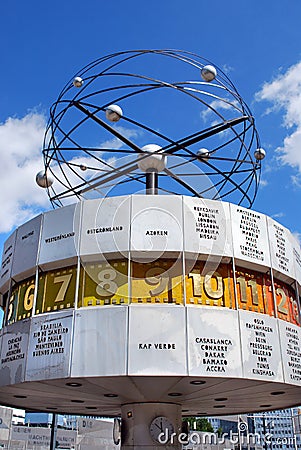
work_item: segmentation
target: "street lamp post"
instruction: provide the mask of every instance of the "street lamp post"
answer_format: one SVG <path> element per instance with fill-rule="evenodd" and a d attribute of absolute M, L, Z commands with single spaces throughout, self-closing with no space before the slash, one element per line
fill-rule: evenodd
<path fill-rule="evenodd" d="M 50 441 L 50 450 L 55 450 L 56 448 L 57 427 L 58 418 L 57 414 L 54 413 L 52 416 L 51 432 Z"/>

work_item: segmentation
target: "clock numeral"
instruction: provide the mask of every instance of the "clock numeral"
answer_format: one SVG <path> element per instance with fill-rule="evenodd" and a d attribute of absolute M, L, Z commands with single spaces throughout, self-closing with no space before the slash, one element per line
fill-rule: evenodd
<path fill-rule="evenodd" d="M 166 270 L 162 268 L 157 267 L 153 268 L 149 268 L 145 274 L 145 281 L 148 285 L 152 286 L 159 285 L 154 289 L 149 290 L 149 294 L 152 296 L 155 296 L 160 294 L 167 290 L 170 279 Z"/>
<path fill-rule="evenodd" d="M 204 280 L 204 289 L 208 297 L 212 298 L 213 299 L 219 299 L 223 296 L 224 292 L 223 280 L 221 275 L 217 272 L 213 271 L 210 271 L 205 275 Z M 216 279 L 216 289 L 212 289 L 212 279 Z"/>
<path fill-rule="evenodd" d="M 281 288 L 277 288 L 276 291 L 276 295 L 281 297 L 281 300 L 277 308 L 278 312 L 285 315 L 288 315 L 288 309 L 286 305 L 287 303 L 287 298 L 285 293 L 283 289 Z"/>
<path fill-rule="evenodd" d="M 10 298 L 8 307 L 7 322 L 8 322 L 12 319 L 15 308 L 14 305 L 14 296 L 13 294 Z"/>
<path fill-rule="evenodd" d="M 31 284 L 26 290 L 24 296 L 23 306 L 25 311 L 29 311 L 31 310 L 33 306 L 34 296 L 35 284 Z"/>
<path fill-rule="evenodd" d="M 62 283 L 62 285 L 60 287 L 56 297 L 54 300 L 55 304 L 57 302 L 62 302 L 65 300 L 65 296 L 69 286 L 72 278 L 72 274 L 65 274 L 67 275 L 63 275 L 54 277 L 54 281 L 53 279 L 54 284 L 58 283 Z"/>
<path fill-rule="evenodd" d="M 113 280 L 115 280 L 117 276 L 117 271 L 111 268 L 107 268 L 109 269 L 104 269 L 99 272 L 97 276 L 98 276 L 98 280 L 100 281 L 96 288 L 96 292 L 99 296 L 103 296 L 112 295 L 116 294 L 118 287 L 117 283 Z"/>

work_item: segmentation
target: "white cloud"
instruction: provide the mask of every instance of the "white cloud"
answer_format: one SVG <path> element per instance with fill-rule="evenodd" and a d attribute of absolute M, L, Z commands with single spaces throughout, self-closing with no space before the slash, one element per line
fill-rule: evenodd
<path fill-rule="evenodd" d="M 230 75 L 228 74 L 234 71 L 234 67 L 231 66 L 227 64 L 224 64 L 222 67 L 223 72 L 227 75 Z"/>
<path fill-rule="evenodd" d="M 121 140 L 116 137 L 113 137 L 115 138 L 106 141 L 100 144 L 99 148 L 104 149 L 108 148 L 111 149 L 120 149 L 125 146 L 127 147 Z M 136 138 L 139 134 L 136 130 L 130 129 L 120 126 L 115 126 L 114 128 L 121 134 L 125 137 L 129 139 L 134 138 Z"/>
<path fill-rule="evenodd" d="M 295 167 L 301 172 L 301 88 L 301 61 L 290 67 L 284 74 L 280 74 L 277 78 L 270 82 L 264 84 L 261 90 L 256 95 L 256 101 L 268 101 L 273 105 L 266 110 L 266 114 L 279 111 L 283 112 L 283 125 L 290 131 L 283 141 L 283 145 L 278 147 L 277 151 L 280 161 L 284 164 L 288 164 L 293 167 Z"/>
<path fill-rule="evenodd" d="M 239 108 L 239 105 L 237 101 L 225 98 L 226 99 L 219 100 L 221 99 L 215 100 L 214 100 L 210 103 L 209 104 L 210 107 L 205 109 L 201 112 L 201 118 L 205 121 L 209 119 L 207 118 L 213 114 L 214 114 L 214 110 L 218 111 L 220 114 L 222 109 L 224 115 L 226 110 L 227 111 L 231 111 L 232 115 L 235 110 Z M 220 118 L 219 123 L 223 120 Z"/>
<path fill-rule="evenodd" d="M 45 127 L 45 117 L 36 113 L 31 113 L 20 119 L 16 118 L 8 118 L 5 123 L 0 124 L 0 152 L 1 156 L 0 173 L 1 202 L 0 213 L 0 232 L 8 232 L 15 226 L 27 220 L 38 213 L 40 209 L 46 207 L 48 203 L 48 198 L 46 192 L 37 186 L 35 179 L 36 173 L 43 169 L 43 163 L 41 149 Z"/>
<path fill-rule="evenodd" d="M 301 247 L 301 234 L 298 232 L 294 232 L 292 233 L 294 237 Z"/>
<path fill-rule="evenodd" d="M 261 177 L 260 182 L 261 183 L 259 183 L 262 188 L 267 186 L 268 185 L 268 181 L 266 179 L 262 179 Z"/>
<path fill-rule="evenodd" d="M 67 187 L 60 183 L 58 180 L 66 184 L 65 175 L 71 185 L 75 188 L 85 182 L 87 182 L 87 187 L 90 182 L 93 186 L 94 182 L 94 178 L 104 174 L 110 172 L 115 165 L 116 161 L 116 158 L 105 159 L 102 152 L 97 152 L 97 158 L 103 158 L 104 163 L 90 156 L 85 156 L 85 154 L 81 157 L 79 156 L 72 158 L 66 163 L 61 164 L 60 167 L 56 164 L 51 166 L 51 170 L 55 177 L 54 185 L 56 194 L 60 194 L 65 191 Z M 77 197 L 71 196 L 64 199 L 62 203 L 65 205 L 78 201 Z M 105 195 L 106 191 L 98 187 L 96 195 Z M 81 170 L 80 165 L 86 166 L 86 170 Z M 64 176 L 61 175 L 63 171 Z"/>
<path fill-rule="evenodd" d="M 279 219 L 285 217 L 285 214 L 283 212 L 279 212 L 274 214 L 271 216 L 275 219 Z"/>
<path fill-rule="evenodd" d="M 293 186 L 300 188 L 301 186 L 301 172 L 300 174 L 294 175 L 291 176 L 291 179 Z"/>
<path fill-rule="evenodd" d="M 9 117 L 4 123 L 0 123 L 0 152 L 1 156 L 0 173 L 0 197 L 1 201 L 0 208 L 0 233 L 8 233 L 15 227 L 35 216 L 45 209 L 49 209 L 50 205 L 46 190 L 39 188 L 35 181 L 36 173 L 43 169 L 42 147 L 46 124 L 46 119 L 43 115 L 36 113 L 30 113 L 22 118 Z M 72 185 L 76 185 L 85 180 L 89 181 L 95 177 L 96 172 L 111 170 L 104 163 L 94 160 L 91 156 L 84 155 L 80 157 L 74 157 L 70 161 L 74 170 L 63 164 L 63 169 Z M 109 148 L 118 149 L 125 145 L 117 137 L 101 144 L 98 148 Z M 104 159 L 104 153 L 108 156 L 107 152 L 98 150 L 97 156 L 103 158 L 105 162 L 114 167 L 117 161 L 113 154 Z M 115 126 L 118 131 L 130 139 L 138 136 L 137 131 Z M 58 193 L 66 189 L 55 180 L 55 189 Z M 61 178 L 61 171 L 55 164 L 52 169 L 57 177 Z M 89 168 L 85 171 L 80 171 L 79 164 L 86 164 Z M 66 199 L 66 203 L 76 201 L 76 198 Z"/>
<path fill-rule="evenodd" d="M 115 157 L 115 153 L 109 151 L 112 150 L 120 150 L 122 147 L 127 148 L 128 146 L 116 137 L 99 143 L 95 148 L 95 152 L 92 148 L 88 154 L 81 150 L 81 155 L 68 159 L 68 163 L 51 164 L 51 171 L 54 175 L 55 179 L 53 187 L 56 194 L 62 194 L 69 188 L 66 184 L 66 177 L 73 188 L 78 190 L 78 186 L 85 182 L 88 184 L 84 189 L 88 188 L 91 182 L 91 188 L 83 194 L 83 198 L 93 198 L 93 196 L 106 195 L 108 187 L 98 187 L 94 189 L 95 180 L 100 176 L 110 172 L 116 167 L 129 162 L 129 160 L 136 160 L 136 156 L 130 157 Z M 129 139 L 137 137 L 143 133 L 138 131 L 119 126 L 113 127 L 123 136 Z M 64 205 L 77 201 L 77 197 L 72 196 L 61 199 Z M 83 171 L 80 169 L 80 165 L 84 165 L 88 168 Z M 66 160 L 69 155 L 64 154 Z"/>

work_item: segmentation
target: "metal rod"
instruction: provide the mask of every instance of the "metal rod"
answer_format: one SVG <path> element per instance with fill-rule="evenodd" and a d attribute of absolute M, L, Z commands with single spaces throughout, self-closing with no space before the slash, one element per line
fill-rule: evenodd
<path fill-rule="evenodd" d="M 231 128 L 245 121 L 250 120 L 250 117 L 246 116 L 241 117 L 237 118 L 226 121 L 213 126 L 207 129 L 190 136 L 179 141 L 174 144 L 170 144 L 162 149 L 165 153 L 170 154 L 174 153 L 180 149 L 186 149 L 186 147 L 190 146 L 203 140 L 214 135 L 226 130 L 226 129 Z"/>
<path fill-rule="evenodd" d="M 117 138 L 123 142 L 131 148 L 138 153 L 142 152 L 141 148 L 121 134 L 116 129 L 112 127 L 102 120 L 100 118 L 83 106 L 77 101 L 74 101 L 70 103 L 73 105 L 85 114 L 90 118 L 100 125 L 115 136 Z"/>
<path fill-rule="evenodd" d="M 146 172 L 146 194 L 153 195 L 157 195 L 158 193 L 158 173 L 154 171 L 148 171 L 150 172 Z"/>
<path fill-rule="evenodd" d="M 55 450 L 56 448 L 57 427 L 58 418 L 57 414 L 53 413 L 55 414 L 52 414 L 51 432 L 50 441 L 50 450 Z"/>
<path fill-rule="evenodd" d="M 166 174 L 175 180 L 184 187 L 191 192 L 196 196 L 200 198 L 203 196 L 187 183 L 174 173 L 168 169 L 166 168 L 165 167 L 164 171 Z"/>

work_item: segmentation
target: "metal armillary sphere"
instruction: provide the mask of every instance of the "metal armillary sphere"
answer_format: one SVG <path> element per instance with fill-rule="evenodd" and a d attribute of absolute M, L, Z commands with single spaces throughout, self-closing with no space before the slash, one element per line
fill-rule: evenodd
<path fill-rule="evenodd" d="M 70 202 L 70 197 L 86 198 L 105 195 L 112 188 L 118 193 L 135 193 L 151 185 L 153 193 L 191 194 L 198 197 L 228 200 L 247 207 L 252 206 L 258 187 L 261 161 L 266 154 L 261 147 L 251 112 L 233 84 L 222 70 L 200 56 L 185 51 L 171 50 L 136 50 L 116 53 L 97 59 L 80 70 L 64 88 L 50 110 L 50 118 L 44 141 L 44 174 L 40 174 L 40 186 L 47 188 L 51 202 L 55 207 Z"/>

